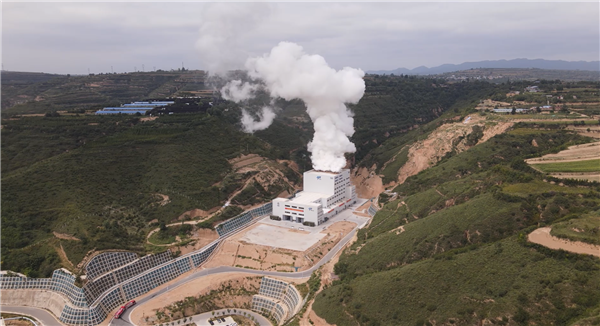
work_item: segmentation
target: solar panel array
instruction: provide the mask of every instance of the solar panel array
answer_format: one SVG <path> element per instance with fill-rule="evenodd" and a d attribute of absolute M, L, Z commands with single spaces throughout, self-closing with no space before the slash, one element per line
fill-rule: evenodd
<path fill-rule="evenodd" d="M 249 211 L 245 212 L 238 216 L 221 223 L 217 225 L 215 229 L 221 237 L 233 232 L 239 229 L 243 226 L 250 222 L 254 217 L 263 216 L 271 214 L 272 210 L 272 204 L 271 202 L 262 206 Z"/>
<path fill-rule="evenodd" d="M 138 255 L 132 252 L 105 252 L 93 257 L 85 266 L 86 274 L 88 281 L 91 281 L 104 274 L 110 271 L 127 264 L 138 258 Z"/>
<path fill-rule="evenodd" d="M 295 314 L 298 312 L 302 305 L 303 301 L 299 292 L 292 284 L 279 280 L 267 277 L 262 277 L 258 295 L 253 296 L 252 309 L 268 316 L 271 315 L 280 324 L 290 319 Z"/>
<path fill-rule="evenodd" d="M 372 217 L 376 214 L 378 210 L 377 209 L 374 205 L 370 205 L 367 211 L 369 215 L 373 216 Z"/>
<path fill-rule="evenodd" d="M 127 252 L 113 252 L 101 254 L 91 259 L 86 266 L 86 271 L 88 278 L 87 284 L 82 288 L 75 285 L 76 276 L 63 269 L 55 270 L 51 278 L 35 279 L 7 274 L 0 274 L 0 289 L 32 289 L 52 291 L 62 294 L 69 300 L 58 319 L 66 324 L 81 326 L 92 326 L 103 322 L 111 311 L 120 305 L 153 289 L 201 265 L 212 253 L 220 243 L 222 236 L 238 229 L 251 221 L 255 217 L 271 214 L 271 202 L 220 224 L 226 226 L 221 228 L 224 233 L 219 232 L 220 238 L 201 249 L 173 259 L 170 251 L 138 258 L 135 253 Z"/>

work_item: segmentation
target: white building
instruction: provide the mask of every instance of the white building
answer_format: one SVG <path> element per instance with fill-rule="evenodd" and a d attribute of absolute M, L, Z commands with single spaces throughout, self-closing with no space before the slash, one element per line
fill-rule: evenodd
<path fill-rule="evenodd" d="M 355 186 L 351 185 L 350 180 L 350 172 L 347 168 L 338 173 L 312 170 L 304 173 L 303 184 L 303 191 L 298 193 L 292 199 L 282 198 L 277 198 L 273 200 L 273 215 L 280 217 L 282 220 L 298 222 L 298 223 L 311 222 L 316 226 L 326 221 L 356 202 L 356 193 Z"/>

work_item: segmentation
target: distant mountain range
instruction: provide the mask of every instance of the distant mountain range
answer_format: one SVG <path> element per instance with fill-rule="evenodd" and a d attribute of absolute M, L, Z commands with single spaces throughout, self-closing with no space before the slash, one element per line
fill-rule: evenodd
<path fill-rule="evenodd" d="M 367 71 L 367 73 L 374 74 L 393 74 L 398 75 L 402 74 L 415 75 L 431 75 L 477 68 L 531 68 L 557 70 L 573 70 L 600 71 L 600 61 L 571 61 L 555 60 L 533 59 L 515 59 L 511 60 L 490 60 L 474 62 L 467 62 L 460 64 L 445 64 L 435 67 L 429 68 L 425 66 L 421 66 L 413 69 L 401 68 L 390 70 Z"/>

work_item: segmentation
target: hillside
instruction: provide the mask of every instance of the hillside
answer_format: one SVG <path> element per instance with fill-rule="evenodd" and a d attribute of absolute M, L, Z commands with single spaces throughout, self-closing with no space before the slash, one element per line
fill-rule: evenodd
<path fill-rule="evenodd" d="M 497 68 L 508 69 L 512 68 L 521 69 L 529 69 L 533 68 L 537 69 L 556 70 L 577 70 L 592 71 L 599 72 L 599 61 L 592 61 L 588 62 L 584 61 L 545 60 L 543 59 L 513 59 L 511 60 L 489 60 L 473 62 L 465 62 L 461 64 L 445 64 L 430 68 L 422 66 L 412 69 L 400 68 L 388 71 L 368 71 L 368 73 L 377 74 L 390 74 L 431 75 L 457 71 L 481 68 Z"/>
<path fill-rule="evenodd" d="M 74 110 L 96 110 L 106 106 L 115 106 L 135 100 L 139 100 L 177 96 L 206 94 L 205 78 L 205 73 L 201 71 L 158 71 L 156 72 L 141 72 L 118 74 L 101 74 L 85 76 L 55 75 L 42 74 L 42 77 L 33 78 L 30 73 L 12 72 L 3 72 L 2 87 L 2 110 L 3 116 L 18 114 L 36 114 L 55 111 Z"/>
<path fill-rule="evenodd" d="M 283 164 L 276 163 L 278 152 L 255 137 L 240 132 L 223 117 L 212 117 L 208 114 L 163 117 L 159 120 L 140 122 L 139 118 L 93 116 L 45 118 L 31 117 L 3 122 L 2 229 L 2 268 L 27 272 L 32 276 L 49 274 L 58 262 L 55 249 L 64 249 L 72 262 L 77 265 L 89 249 L 127 249 L 142 252 L 155 249 L 143 247 L 146 233 L 160 224 L 172 222 L 185 212 L 194 209 L 209 211 L 222 205 L 246 185 L 249 179 L 255 178 L 257 172 L 237 170 L 229 161 L 242 154 L 255 153 L 265 157 L 274 170 L 290 178 L 277 177 L 258 193 L 249 193 L 235 200 L 236 205 L 245 205 L 268 200 L 284 191 L 293 191 L 293 182 L 299 181 L 299 176 Z M 69 235 L 82 241 L 59 240 L 52 232 Z M 168 196 L 168 204 L 160 205 L 161 199 L 157 194 Z"/>
<path fill-rule="evenodd" d="M 569 325 L 579 320 L 581 325 L 590 325 L 600 320 L 600 259 L 557 251 L 527 242 L 525 236 L 539 226 L 570 223 L 586 230 L 600 217 L 600 188 L 598 184 L 572 180 L 559 185 L 528 166 L 523 159 L 555 153 L 568 146 L 592 141 L 571 132 L 543 128 L 517 128 L 497 135 L 484 142 L 473 140 L 474 145 L 447 152 L 445 157 L 437 158 L 430 167 L 410 177 L 393 189 L 400 197 L 388 203 L 388 196 L 380 196 L 380 203 L 386 203 L 367 228 L 359 231 L 358 239 L 341 257 L 334 270 L 340 278 L 320 292 L 312 309 L 329 324 L 342 325 L 551 325 Z M 446 125 L 443 117 L 415 131 L 398 137 L 391 143 L 376 150 L 366 163 L 388 162 L 394 155 L 405 155 L 400 161 L 406 162 L 410 145 L 423 141 Z M 562 226 L 560 233 L 566 235 Z"/>
<path fill-rule="evenodd" d="M 301 182 L 300 173 L 312 166 L 305 146 L 312 137 L 312 125 L 300 101 L 277 101 L 280 115 L 269 128 L 250 135 L 240 132 L 240 109 L 234 103 L 217 100 L 213 107 L 193 113 L 181 113 L 150 119 L 132 116 L 97 116 L 82 113 L 81 108 L 90 109 L 106 100 L 134 101 L 150 97 L 193 92 L 193 87 L 203 87 L 196 72 L 167 72 L 84 76 L 59 76 L 41 80 L 20 76 L 25 87 L 19 90 L 17 98 L 37 99 L 3 110 L 2 131 L 2 268 L 22 272 L 31 276 L 46 276 L 59 266 L 74 269 L 89 252 L 110 249 L 125 249 L 143 253 L 165 250 L 164 244 L 173 243 L 178 236 L 188 243 L 192 229 L 171 227 L 154 235 L 149 245 L 146 240 L 152 230 L 186 217 L 196 219 L 214 215 L 205 227 L 237 214 L 244 209 L 267 201 L 280 194 L 291 193 Z M 353 108 L 358 130 L 353 139 L 358 145 L 357 157 L 364 156 L 374 146 L 421 123 L 434 119 L 460 100 L 476 103 L 480 92 L 495 86 L 482 83 L 438 87 L 431 84 L 436 80 L 382 78 L 367 81 L 367 96 Z M 409 97 L 398 97 L 403 89 L 413 89 Z M 389 116 L 399 114 L 404 118 L 393 123 Z M 404 110 L 389 110 L 395 102 Z M 228 201 L 233 205 L 224 210 L 218 209 Z M 58 113 L 36 116 L 48 111 Z"/>
<path fill-rule="evenodd" d="M 97 116 L 83 113 L 79 108 L 94 108 L 79 91 L 127 102 L 168 94 L 189 95 L 204 87 L 197 72 L 174 72 L 84 76 L 60 76 L 42 80 L 24 78 L 26 87 L 19 94 L 36 99 L 2 111 L 2 267 L 32 276 L 47 276 L 54 268 L 63 267 L 76 271 L 87 253 L 110 249 L 125 249 L 143 253 L 163 251 L 175 242 L 183 251 L 206 240 L 193 238 L 200 228 L 207 228 L 248 208 L 294 191 L 301 183 L 301 172 L 311 168 L 310 155 L 305 149 L 312 136 L 313 128 L 302 101 L 276 101 L 280 114 L 270 127 L 251 135 L 240 132 L 240 106 L 216 98 L 213 106 L 199 111 L 154 117 L 116 116 Z M 424 168 L 469 151 L 481 136 L 472 127 L 482 125 L 484 136 L 494 128 L 490 123 L 475 119 L 473 125 L 462 126 L 461 122 L 483 99 L 504 96 L 512 88 L 527 87 L 526 82 L 497 85 L 485 82 L 448 83 L 439 79 L 391 76 L 366 76 L 366 96 L 353 107 L 356 131 L 352 139 L 358 151 L 347 156 L 351 168 L 368 168 L 367 174 L 380 174 L 393 181 L 402 167 L 402 150 L 427 140 L 439 126 L 460 126 L 463 140 L 452 145 L 456 149 L 434 157 Z M 166 226 L 186 219 L 203 220 L 198 226 Z M 62 100 L 74 111 L 70 113 L 56 108 Z M 406 149 L 407 161 L 419 156 Z M 577 95 L 582 96 L 588 90 L 579 88 Z M 558 87 L 557 81 L 547 85 L 549 87 Z M 37 112 L 37 117 L 24 112 Z M 44 116 L 48 109 L 54 113 Z M 427 200 L 437 199 L 435 194 Z M 493 165 L 483 164 L 484 169 Z M 232 205 L 221 209 L 228 202 Z"/>

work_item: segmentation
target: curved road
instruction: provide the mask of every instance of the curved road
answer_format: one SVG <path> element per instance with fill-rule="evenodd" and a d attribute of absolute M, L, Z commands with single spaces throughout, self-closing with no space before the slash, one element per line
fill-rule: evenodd
<path fill-rule="evenodd" d="M 229 273 L 233 272 L 254 274 L 264 276 L 268 276 L 292 278 L 304 278 L 308 277 L 316 270 L 325 264 L 339 252 L 352 238 L 360 226 L 357 226 L 332 248 L 319 262 L 309 269 L 301 272 L 285 272 L 265 271 L 226 266 L 214 267 L 216 268 L 203 269 L 193 273 L 171 285 L 168 286 L 150 295 L 146 295 L 136 299 L 136 304 L 134 308 L 126 311 L 121 317 L 121 319 L 114 319 L 108 324 L 112 326 L 118 326 L 135 325 L 130 319 L 131 313 L 138 307 L 144 303 L 157 296 L 161 295 L 189 282 L 198 278 L 209 275 L 221 273 Z"/>
<path fill-rule="evenodd" d="M 43 325 L 52 326 L 57 325 L 61 325 L 62 323 L 58 321 L 54 315 L 44 309 L 33 307 L 18 306 L 2 305 L 0 310 L 4 313 L 13 313 L 32 317 L 39 321 Z"/>
<path fill-rule="evenodd" d="M 292 278 L 304 278 L 308 277 L 316 270 L 325 264 L 339 252 L 352 238 L 356 232 L 366 224 L 365 218 L 354 215 L 350 211 L 349 218 L 344 219 L 351 220 L 358 225 L 336 244 L 319 262 L 309 269 L 301 272 L 283 272 L 265 271 L 226 266 L 205 269 L 200 267 L 186 277 L 152 294 L 142 296 L 136 299 L 136 304 L 133 309 L 128 310 L 122 315 L 121 319 L 112 319 L 113 317 L 109 316 L 110 319 L 109 326 L 118 326 L 135 325 L 130 319 L 131 313 L 138 307 L 144 303 L 155 297 L 165 293 L 198 278 L 212 274 L 238 272 L 239 273 L 247 273 L 264 276 L 270 276 Z M 47 311 L 43 309 L 32 307 L 2 305 L 0 308 L 4 312 L 11 312 L 31 316 L 40 321 L 43 325 L 48 326 L 63 325 L 57 318 Z M 353 205 L 351 209 L 355 209 L 365 203 L 361 201 L 360 205 Z M 342 216 L 341 212 L 338 216 Z M 246 228 L 242 228 L 239 232 Z"/>

